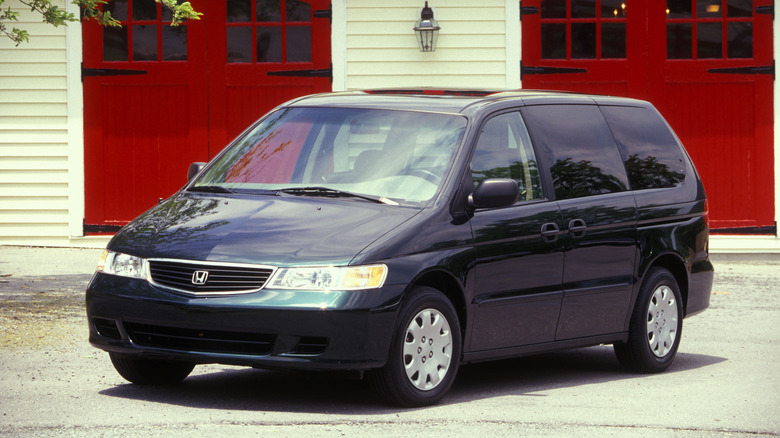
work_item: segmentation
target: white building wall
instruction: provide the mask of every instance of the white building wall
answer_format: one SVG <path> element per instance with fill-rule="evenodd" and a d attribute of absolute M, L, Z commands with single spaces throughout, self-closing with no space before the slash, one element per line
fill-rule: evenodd
<path fill-rule="evenodd" d="M 342 41 L 334 39 L 334 67 L 338 76 L 340 65 L 343 69 L 343 78 L 334 78 L 334 89 L 355 89 L 397 87 L 491 88 L 503 89 L 508 86 L 506 10 L 508 1 L 504 0 L 430 0 L 429 5 L 441 27 L 436 52 L 419 52 L 413 28 L 425 2 L 420 0 L 399 0 L 391 2 L 379 2 L 367 0 L 346 0 L 344 24 L 347 37 Z M 334 3 L 334 34 L 339 31 L 338 14 L 342 9 Z M 345 62 L 339 65 L 337 58 L 342 43 Z"/>
<path fill-rule="evenodd" d="M 16 47 L 8 38 L 0 38 L 0 243 L 36 243 L 60 239 L 69 235 L 68 226 L 68 128 L 66 58 L 66 30 L 41 23 L 39 17 L 17 1 L 11 1 L 11 8 L 20 13 L 19 23 L 13 25 L 28 30 L 31 40 Z"/>
<path fill-rule="evenodd" d="M 83 214 L 83 142 L 81 112 L 81 91 L 79 75 L 81 52 L 80 27 L 78 23 L 56 27 L 41 22 L 41 17 L 16 0 L 4 3 L 20 14 L 19 22 L 10 24 L 26 30 L 30 33 L 29 41 L 16 46 L 8 38 L 0 37 L 0 244 L 50 245 L 77 244 L 70 237 L 80 235 L 80 218 Z M 74 8 L 60 0 L 60 7 Z"/>

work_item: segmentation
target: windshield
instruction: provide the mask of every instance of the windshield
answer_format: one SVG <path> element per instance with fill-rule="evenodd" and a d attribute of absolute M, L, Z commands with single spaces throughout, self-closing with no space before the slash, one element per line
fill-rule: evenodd
<path fill-rule="evenodd" d="M 415 203 L 427 201 L 434 196 L 447 170 L 467 122 L 463 116 L 401 111 L 331 108 L 286 108 L 272 113 L 227 151 L 191 186 L 190 190 L 233 192 L 281 191 L 304 195 L 327 189 Z M 290 190 L 297 188 L 314 188 L 318 190 Z"/>

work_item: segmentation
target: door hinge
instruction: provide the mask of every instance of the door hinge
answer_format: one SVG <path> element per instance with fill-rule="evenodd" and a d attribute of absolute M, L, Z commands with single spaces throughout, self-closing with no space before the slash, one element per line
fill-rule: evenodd
<path fill-rule="evenodd" d="M 139 75 L 143 75 L 148 74 L 146 70 L 129 69 L 93 68 L 85 68 L 82 63 L 81 71 L 81 75 L 82 83 L 85 77 L 104 76 L 116 76 Z"/>
<path fill-rule="evenodd" d="M 756 14 L 761 14 L 772 15 L 772 18 L 774 21 L 775 15 L 774 1 L 773 0 L 771 5 L 757 6 L 756 6 L 755 10 Z"/>
<path fill-rule="evenodd" d="M 316 18 L 327 18 L 332 24 L 332 5 L 329 5 L 328 9 L 315 10 L 312 15 Z"/>
<path fill-rule="evenodd" d="M 709 69 L 707 73 L 724 74 L 745 74 L 754 75 L 763 74 L 772 75 L 774 80 L 776 78 L 775 73 L 775 63 L 774 59 L 772 65 L 764 66 L 753 66 L 741 67 L 723 68 L 719 68 Z"/>
<path fill-rule="evenodd" d="M 557 74 L 566 74 L 583 73 L 587 73 L 587 69 L 583 68 L 556 67 L 534 66 L 524 66 L 521 60 L 521 80 L 524 75 L 534 75 Z"/>
<path fill-rule="evenodd" d="M 272 71 L 265 73 L 269 76 L 278 76 L 301 77 L 324 77 L 328 78 L 332 81 L 333 78 L 332 73 L 332 64 L 331 68 L 325 69 L 304 69 L 292 70 Z"/>
<path fill-rule="evenodd" d="M 520 19 L 522 20 L 523 16 L 529 15 L 533 15 L 539 13 L 539 9 L 538 7 L 530 6 L 522 6 L 522 2 L 521 1 L 520 8 Z"/>
<path fill-rule="evenodd" d="M 83 223 L 83 235 L 102 233 L 115 233 L 119 231 L 123 226 L 117 225 L 105 225 L 107 224 L 100 225 L 86 224 L 86 220 L 84 218 Z"/>

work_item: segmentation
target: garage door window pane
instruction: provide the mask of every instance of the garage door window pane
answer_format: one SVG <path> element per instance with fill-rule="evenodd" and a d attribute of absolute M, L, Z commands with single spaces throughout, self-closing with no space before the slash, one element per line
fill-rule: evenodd
<path fill-rule="evenodd" d="M 256 0 L 256 16 L 258 22 L 281 22 L 281 7 L 280 0 Z"/>
<path fill-rule="evenodd" d="M 626 17 L 627 7 L 628 7 L 627 2 L 629 0 L 601 0 L 601 18 L 622 18 Z"/>
<path fill-rule="evenodd" d="M 573 59 L 596 59 L 596 23 L 571 23 L 572 32 L 571 55 Z"/>
<path fill-rule="evenodd" d="M 133 61 L 157 61 L 157 26 L 137 25 L 139 26 L 133 26 Z"/>
<path fill-rule="evenodd" d="M 591 0 L 571 0 L 571 10 L 572 18 L 592 18 L 596 17 L 596 11 L 595 2 Z"/>
<path fill-rule="evenodd" d="M 311 20 L 311 6 L 307 4 L 300 1 L 294 0 L 287 0 L 285 4 L 286 18 L 286 22 L 307 22 Z"/>
<path fill-rule="evenodd" d="M 728 23 L 728 58 L 753 58 L 753 42 L 752 23 L 746 22 Z"/>
<path fill-rule="evenodd" d="M 178 26 L 174 27 L 168 26 L 163 26 L 162 31 L 162 57 L 163 61 L 180 61 L 187 60 L 187 26 Z"/>
<path fill-rule="evenodd" d="M 697 12 L 696 14 L 697 18 L 720 18 L 723 14 L 721 6 L 721 0 L 697 0 Z"/>
<path fill-rule="evenodd" d="M 311 44 L 311 28 L 308 26 L 291 26 L 286 28 L 287 34 L 286 38 L 287 56 L 286 62 L 311 62 L 312 55 Z"/>
<path fill-rule="evenodd" d="M 157 20 L 157 3 L 153 0 L 134 0 L 132 4 L 132 18 L 134 21 L 147 20 Z"/>
<path fill-rule="evenodd" d="M 257 62 L 282 62 L 282 42 L 281 27 L 257 27 Z"/>
<path fill-rule="evenodd" d="M 115 27 L 105 27 L 103 30 L 103 61 L 128 61 L 128 32 L 126 27 L 119 28 Z"/>
<path fill-rule="evenodd" d="M 602 23 L 602 45 L 601 47 L 602 53 L 601 57 L 607 59 L 622 58 L 626 58 L 626 23 Z"/>
<path fill-rule="evenodd" d="M 727 16 L 731 18 L 740 17 L 753 17 L 753 5 L 751 0 L 727 0 Z"/>
<path fill-rule="evenodd" d="M 541 26 L 541 57 L 544 59 L 566 59 L 566 24 L 558 23 L 543 23 Z"/>
<path fill-rule="evenodd" d="M 252 62 L 252 28 L 248 27 L 230 27 L 226 29 L 227 45 L 227 62 Z"/>
<path fill-rule="evenodd" d="M 692 4 L 691 0 L 667 0 L 667 18 L 692 18 Z"/>
<path fill-rule="evenodd" d="M 567 9 L 566 0 L 541 0 L 541 18 L 566 18 L 566 13 Z"/>
<path fill-rule="evenodd" d="M 227 22 L 247 22 L 251 21 L 251 5 L 250 0 L 227 0 L 226 4 L 227 12 Z"/>
<path fill-rule="evenodd" d="M 113 0 L 103 5 L 103 11 L 110 13 L 112 17 L 119 21 L 123 21 L 128 19 L 128 5 L 127 0 Z"/>
<path fill-rule="evenodd" d="M 722 27 L 721 23 L 697 23 L 697 58 L 701 59 L 710 58 L 722 58 Z"/>
<path fill-rule="evenodd" d="M 692 59 L 692 23 L 667 23 L 667 59 Z"/>

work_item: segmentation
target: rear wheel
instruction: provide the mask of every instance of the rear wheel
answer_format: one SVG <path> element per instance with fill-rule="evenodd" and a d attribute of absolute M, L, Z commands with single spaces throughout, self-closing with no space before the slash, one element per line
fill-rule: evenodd
<path fill-rule="evenodd" d="M 121 354 L 117 353 L 109 353 L 113 366 L 122 377 L 135 384 L 144 385 L 169 385 L 178 383 L 185 379 L 192 371 L 195 365 L 193 363 L 160 359 L 152 359 L 136 357 L 132 355 Z"/>
<path fill-rule="evenodd" d="M 460 363 L 461 347 L 461 336 L 459 322 L 455 311 L 449 300 L 438 290 L 426 287 L 418 287 L 413 289 L 409 298 L 402 304 L 390 348 L 390 354 L 387 364 L 382 368 L 372 371 L 369 375 L 370 382 L 375 389 L 390 402 L 407 407 L 422 406 L 434 404 L 440 400 L 452 385 Z"/>
<path fill-rule="evenodd" d="M 637 300 L 630 324 L 629 338 L 626 343 L 615 344 L 614 348 L 618 359 L 625 367 L 633 371 L 648 373 L 664 371 L 672 362 L 679 346 L 682 328 L 683 314 L 681 295 L 675 278 L 668 270 L 661 268 L 653 268 L 648 273 Z"/>

